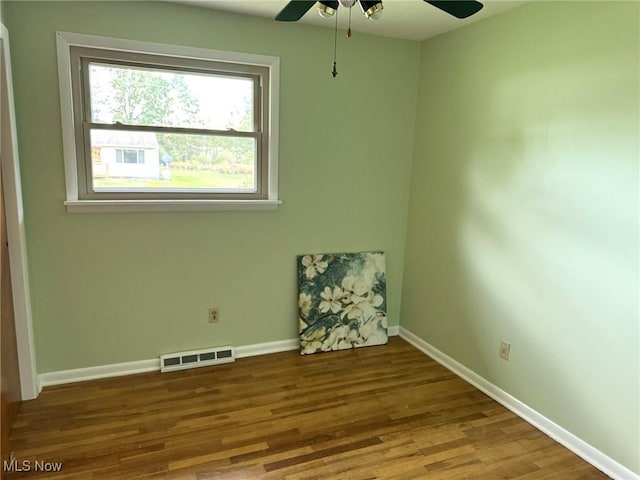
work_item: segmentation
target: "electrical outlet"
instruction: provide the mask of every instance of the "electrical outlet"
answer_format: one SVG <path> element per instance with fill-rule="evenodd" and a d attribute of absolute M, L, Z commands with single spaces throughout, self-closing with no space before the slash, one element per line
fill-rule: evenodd
<path fill-rule="evenodd" d="M 219 307 L 211 307 L 209 310 L 209 323 L 219 323 L 220 321 L 220 311 Z"/>
<path fill-rule="evenodd" d="M 499 354 L 500 358 L 504 359 L 505 361 L 509 361 L 510 349 L 510 343 L 503 341 L 501 341 L 500 345 Z"/>

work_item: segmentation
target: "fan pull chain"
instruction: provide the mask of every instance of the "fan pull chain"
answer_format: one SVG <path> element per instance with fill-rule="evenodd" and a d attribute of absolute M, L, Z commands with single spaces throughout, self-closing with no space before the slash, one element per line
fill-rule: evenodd
<path fill-rule="evenodd" d="M 349 18 L 348 23 L 347 38 L 350 38 L 351 36 L 352 31 L 351 30 L 351 15 L 353 6 L 352 6 L 350 7 L 349 8 Z"/>
<path fill-rule="evenodd" d="M 335 21 L 334 42 L 334 47 L 333 66 L 332 75 L 334 79 L 338 74 L 336 66 L 337 48 L 337 43 L 338 21 L 338 11 L 336 11 L 335 16 Z"/>

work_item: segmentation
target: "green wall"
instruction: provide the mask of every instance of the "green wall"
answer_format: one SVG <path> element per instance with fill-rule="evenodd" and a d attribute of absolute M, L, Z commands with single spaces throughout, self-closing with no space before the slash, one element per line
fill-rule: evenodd
<path fill-rule="evenodd" d="M 245 345 L 296 337 L 295 254 L 309 252 L 384 249 L 388 255 L 390 324 L 404 327 L 634 471 L 640 472 L 639 410 L 638 251 L 639 12 L 637 2 L 537 2 L 421 43 L 357 35 L 339 45 L 338 79 L 331 79 L 332 30 L 187 7 L 149 2 L 3 2 L 4 21 L 10 29 L 38 367 L 45 372 L 152 358 L 164 352 L 222 344 Z M 132 214 L 66 214 L 64 207 L 64 182 L 54 32 L 58 30 L 273 55 L 281 57 L 280 188 L 283 204 L 277 212 L 215 212 Z M 498 343 L 503 339 L 513 344 L 509 363 L 498 359 Z M 222 323 L 214 326 L 207 324 L 207 308 L 220 305 Z"/>
<path fill-rule="evenodd" d="M 640 472 L 638 264 L 638 192 L 640 59 L 639 4 L 635 2 L 542 2 L 528 5 L 423 43 L 418 113 L 403 287 L 401 325 L 539 412 L 634 471 Z M 499 341 L 512 342 L 509 363 L 498 358 Z"/>
<path fill-rule="evenodd" d="M 148 2 L 6 2 L 5 14 L 11 38 L 18 135 L 20 149 L 38 372 L 47 372 L 153 358 L 162 353 L 225 344 L 237 346 L 297 338 L 296 254 L 380 249 L 387 252 L 389 324 L 398 326 L 413 133 L 417 93 L 419 43 L 359 35 L 339 41 L 339 77 L 332 79 L 333 30 L 228 14 L 194 7 Z M 281 60 L 279 188 L 282 205 L 276 212 L 194 212 L 107 214 L 67 214 L 63 205 L 65 194 L 55 42 L 56 30 L 279 56 Z M 221 324 L 208 324 L 208 307 L 221 306 Z"/>

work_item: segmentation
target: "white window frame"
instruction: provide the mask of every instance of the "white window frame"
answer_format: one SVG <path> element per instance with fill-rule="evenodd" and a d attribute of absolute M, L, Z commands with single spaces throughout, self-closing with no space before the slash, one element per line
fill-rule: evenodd
<path fill-rule="evenodd" d="M 246 210 L 275 210 L 281 202 L 278 198 L 278 147 L 279 61 L 278 57 L 147 42 L 65 32 L 56 33 L 65 173 L 66 189 L 66 199 L 64 203 L 69 213 L 140 211 Z M 266 67 L 269 69 L 269 84 L 266 88 L 269 102 L 269 110 L 265 120 L 269 125 L 265 130 L 268 135 L 268 163 L 267 198 L 250 200 L 222 199 L 160 199 L 130 200 L 120 199 L 79 199 L 78 176 L 78 165 L 79 159 L 75 135 L 76 129 L 74 112 L 70 50 L 72 46 L 77 46 L 137 53 L 163 55 L 189 59 L 217 61 Z"/>

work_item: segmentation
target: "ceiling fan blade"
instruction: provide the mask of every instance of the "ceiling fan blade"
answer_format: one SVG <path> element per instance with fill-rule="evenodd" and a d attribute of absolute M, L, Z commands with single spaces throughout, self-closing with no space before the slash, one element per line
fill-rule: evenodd
<path fill-rule="evenodd" d="M 457 18 L 462 19 L 466 18 L 478 12 L 483 8 L 483 4 L 477 1 L 471 0 L 424 0 L 424 1 L 449 14 Z"/>
<path fill-rule="evenodd" d="M 317 2 L 314 0 L 295 0 L 289 2 L 278 14 L 275 18 L 278 21 L 282 21 L 293 22 L 298 20 Z"/>

